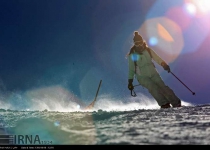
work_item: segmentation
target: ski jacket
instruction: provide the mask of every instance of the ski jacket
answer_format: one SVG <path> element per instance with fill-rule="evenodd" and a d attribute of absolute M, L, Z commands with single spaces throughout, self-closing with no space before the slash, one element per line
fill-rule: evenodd
<path fill-rule="evenodd" d="M 154 65 L 153 60 L 158 64 L 161 65 L 161 64 L 164 60 L 159 56 L 150 48 L 146 46 L 141 47 L 137 47 L 134 45 L 131 49 L 128 55 L 128 67 L 129 65 L 128 74 L 128 79 L 133 79 L 135 74 L 138 80 L 141 76 L 144 76 L 151 77 L 158 74 L 158 73 Z"/>

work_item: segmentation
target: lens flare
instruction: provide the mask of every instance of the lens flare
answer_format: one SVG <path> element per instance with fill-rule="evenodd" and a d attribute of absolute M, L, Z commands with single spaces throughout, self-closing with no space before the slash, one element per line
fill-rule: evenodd
<path fill-rule="evenodd" d="M 80 109 L 80 105 L 77 105 L 77 109 Z"/>
<path fill-rule="evenodd" d="M 154 46 L 158 44 L 158 39 L 155 37 L 151 37 L 149 40 L 149 45 Z"/>
<path fill-rule="evenodd" d="M 59 126 L 60 124 L 60 122 L 59 121 L 55 121 L 54 124 L 55 126 Z"/>
<path fill-rule="evenodd" d="M 188 13 L 189 11 L 190 13 L 195 10 L 196 10 L 196 16 L 202 16 L 210 13 L 210 1 L 208 0 L 185 0 L 185 4 L 186 2 L 185 6 L 187 6 Z"/>
<path fill-rule="evenodd" d="M 165 15 L 168 18 L 174 22 L 180 27 L 182 31 L 187 30 L 190 25 L 192 20 L 191 16 L 187 13 L 186 12 L 183 8 L 184 7 L 179 6 L 181 7 L 172 7 L 168 9 Z"/>
<path fill-rule="evenodd" d="M 132 60 L 134 61 L 138 61 L 140 59 L 140 55 L 136 54 L 132 54 L 131 57 Z"/>
<path fill-rule="evenodd" d="M 159 23 L 157 25 L 159 35 L 165 40 L 169 42 L 174 42 L 174 39 L 173 38 L 167 30 Z"/>
<path fill-rule="evenodd" d="M 186 3 L 184 6 L 184 9 L 189 15 L 194 16 L 195 16 L 195 15 L 197 11 L 197 10 L 194 4 L 190 3 Z"/>
<path fill-rule="evenodd" d="M 195 4 L 195 6 L 196 4 L 198 8 L 201 12 L 206 13 L 210 12 L 210 1 L 208 0 L 198 0 L 200 1 L 196 0 L 193 0 L 193 1 Z"/>
<path fill-rule="evenodd" d="M 178 57 L 182 50 L 184 46 L 184 41 L 181 28 L 180 27 L 177 23 L 172 20 L 166 17 L 157 17 L 159 18 L 154 18 L 146 20 L 142 25 L 140 28 L 139 32 L 146 41 L 148 41 L 149 44 L 152 45 L 156 52 L 163 57 L 164 57 L 167 62 L 171 62 L 175 60 Z"/>

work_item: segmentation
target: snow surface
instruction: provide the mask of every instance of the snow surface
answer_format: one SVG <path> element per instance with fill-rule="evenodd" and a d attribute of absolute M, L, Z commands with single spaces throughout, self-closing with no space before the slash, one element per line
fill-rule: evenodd
<path fill-rule="evenodd" d="M 154 101 L 145 100 L 144 102 L 135 102 L 135 99 L 126 104 L 121 102 L 111 101 L 101 98 L 96 104 L 93 110 L 86 111 L 78 109 L 77 111 L 64 111 L 66 112 L 47 110 L 20 110 L 0 109 L 0 124 L 1 122 L 0 134 L 27 135 L 38 135 L 43 140 L 52 141 L 52 144 L 65 145 L 206 145 L 210 144 L 210 104 L 195 106 L 191 104 L 183 102 L 185 106 L 178 108 L 160 109 Z"/>

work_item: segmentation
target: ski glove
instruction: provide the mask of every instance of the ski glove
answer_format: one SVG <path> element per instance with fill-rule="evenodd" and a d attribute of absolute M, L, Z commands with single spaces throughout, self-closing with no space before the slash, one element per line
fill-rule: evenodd
<path fill-rule="evenodd" d="M 164 69 L 164 70 L 168 71 L 168 74 L 170 72 L 170 68 L 169 65 L 168 65 L 164 62 L 162 62 L 161 65 Z"/>
<path fill-rule="evenodd" d="M 128 88 L 129 90 L 133 90 L 134 88 L 133 84 L 131 83 L 133 83 L 133 79 L 128 79 Z"/>

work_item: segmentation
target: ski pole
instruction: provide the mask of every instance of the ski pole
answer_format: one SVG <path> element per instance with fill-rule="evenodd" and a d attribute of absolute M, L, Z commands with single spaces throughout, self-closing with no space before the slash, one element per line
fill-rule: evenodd
<path fill-rule="evenodd" d="M 188 90 L 192 92 L 193 95 L 195 95 L 195 92 L 191 91 L 181 80 L 170 71 L 170 73 L 180 81 Z"/>
<path fill-rule="evenodd" d="M 136 97 L 137 96 L 134 90 L 130 90 L 131 92 L 131 96 Z"/>
<path fill-rule="evenodd" d="M 134 90 L 135 89 L 131 90 L 131 95 L 132 97 L 136 97 L 137 95 Z M 132 87 L 140 86 L 142 84 L 137 84 L 139 85 L 135 85 Z"/>
<path fill-rule="evenodd" d="M 85 108 L 85 110 L 90 109 L 92 109 L 93 108 L 96 101 L 97 96 L 102 82 L 102 81 L 101 79 L 96 93 L 94 100 Z"/>

